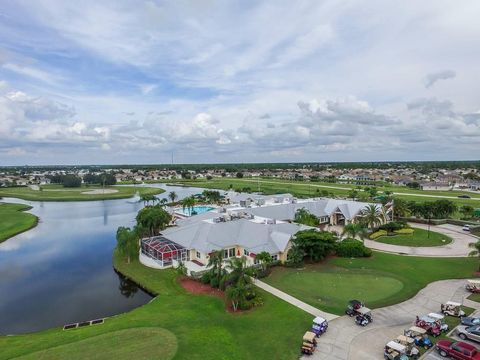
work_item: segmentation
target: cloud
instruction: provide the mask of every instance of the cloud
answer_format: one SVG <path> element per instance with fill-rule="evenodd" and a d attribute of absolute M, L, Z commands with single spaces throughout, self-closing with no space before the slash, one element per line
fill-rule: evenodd
<path fill-rule="evenodd" d="M 159 86 L 155 84 L 142 84 L 140 85 L 139 85 L 141 92 L 143 95 L 147 95 L 149 94 Z"/>
<path fill-rule="evenodd" d="M 451 79 L 456 77 L 456 72 L 452 70 L 444 70 L 428 74 L 425 79 L 424 82 L 426 88 L 429 88 L 433 86 L 437 81 Z"/>
<path fill-rule="evenodd" d="M 32 67 L 19 65 L 12 63 L 6 63 L 1 66 L 2 68 L 16 73 L 21 75 L 30 77 L 50 84 L 54 84 L 63 79 L 58 76 L 49 73 Z"/>

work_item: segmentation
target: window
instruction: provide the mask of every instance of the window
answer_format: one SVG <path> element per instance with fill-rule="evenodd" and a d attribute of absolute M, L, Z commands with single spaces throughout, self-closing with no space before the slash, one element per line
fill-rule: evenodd
<path fill-rule="evenodd" d="M 260 263 L 258 259 L 256 257 L 254 260 L 254 264 L 256 265 Z"/>
<path fill-rule="evenodd" d="M 278 255 L 276 254 L 277 255 L 272 255 L 271 257 L 273 262 L 274 261 L 278 261 Z"/>
<path fill-rule="evenodd" d="M 228 254 L 228 249 L 224 249 L 223 259 L 224 257 L 225 259 L 229 257 Z"/>
<path fill-rule="evenodd" d="M 197 258 L 201 258 L 201 256 L 200 252 L 196 251 L 196 256 Z"/>
<path fill-rule="evenodd" d="M 244 253 L 245 256 L 248 256 L 249 254 L 248 250 L 244 249 L 243 253 Z"/>
<path fill-rule="evenodd" d="M 230 248 L 229 251 L 229 257 L 235 257 L 235 248 Z"/>

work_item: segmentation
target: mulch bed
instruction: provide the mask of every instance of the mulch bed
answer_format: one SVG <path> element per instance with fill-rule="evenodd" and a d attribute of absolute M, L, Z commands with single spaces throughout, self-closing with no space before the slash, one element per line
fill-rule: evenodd
<path fill-rule="evenodd" d="M 229 312 L 234 313 L 233 308 L 231 302 L 227 300 L 224 292 L 219 289 L 211 287 L 209 284 L 204 284 L 199 281 L 186 277 L 181 277 L 179 280 L 180 285 L 188 292 L 194 294 L 215 296 L 218 297 L 224 301 L 226 309 Z M 245 311 L 240 310 L 236 310 L 236 314 L 244 312 Z"/>

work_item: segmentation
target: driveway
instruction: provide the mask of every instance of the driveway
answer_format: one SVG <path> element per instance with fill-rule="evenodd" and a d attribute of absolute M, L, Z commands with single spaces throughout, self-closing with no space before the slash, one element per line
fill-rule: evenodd
<path fill-rule="evenodd" d="M 435 226 L 431 224 L 430 230 L 444 234 L 452 238 L 452 242 L 444 246 L 430 247 L 411 247 L 386 244 L 366 239 L 365 241 L 365 245 L 373 249 L 381 251 L 407 255 L 420 256 L 447 257 L 466 257 L 471 250 L 468 246 L 469 243 L 478 241 L 479 238 L 469 233 L 462 230 L 462 227 L 448 224 Z M 428 229 L 428 226 L 424 224 L 413 223 L 409 223 L 409 225 L 415 228 Z"/>
<path fill-rule="evenodd" d="M 361 327 L 355 324 L 353 319 L 347 316 L 343 316 L 330 322 L 328 331 L 318 339 L 318 347 L 313 356 L 304 359 L 329 360 L 364 360 L 383 359 L 383 349 L 385 344 L 397 336 L 403 334 L 403 330 L 413 325 L 416 316 L 439 311 L 440 304 L 450 300 L 464 303 L 464 298 L 470 294 L 464 290 L 465 280 L 445 280 L 432 283 L 423 289 L 414 297 L 404 302 L 387 307 L 376 309 L 372 311 L 374 322 L 365 327 Z M 473 305 L 478 309 L 480 304 L 467 302 L 469 307 Z"/>

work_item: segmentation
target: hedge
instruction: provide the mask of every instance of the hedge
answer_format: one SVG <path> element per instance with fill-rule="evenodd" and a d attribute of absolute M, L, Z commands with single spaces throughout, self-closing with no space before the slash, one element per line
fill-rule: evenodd
<path fill-rule="evenodd" d="M 379 230 L 373 233 L 368 237 L 373 240 L 374 240 L 382 236 L 386 236 L 388 234 L 386 230 Z"/>
<path fill-rule="evenodd" d="M 338 242 L 336 246 L 336 255 L 342 257 L 352 258 L 365 257 L 369 257 L 372 255 L 372 251 L 368 248 L 360 241 L 351 238 L 347 238 L 342 241 Z"/>
<path fill-rule="evenodd" d="M 403 229 L 395 230 L 394 233 L 397 234 L 407 234 L 409 235 L 414 233 L 414 229 L 410 228 L 405 228 Z"/>

